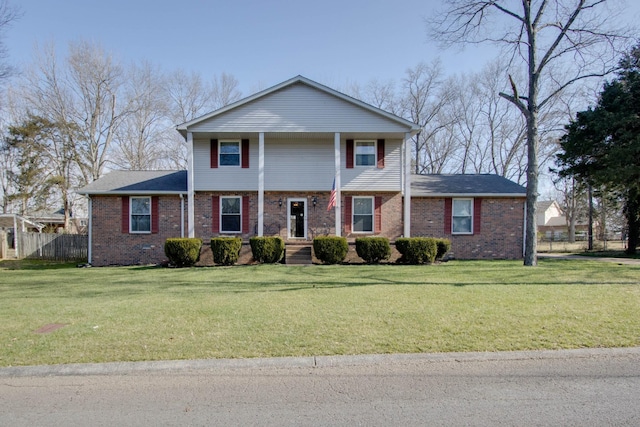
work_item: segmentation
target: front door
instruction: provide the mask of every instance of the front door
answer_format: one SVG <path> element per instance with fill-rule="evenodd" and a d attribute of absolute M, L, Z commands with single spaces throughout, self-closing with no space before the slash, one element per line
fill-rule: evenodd
<path fill-rule="evenodd" d="M 289 215 L 288 234 L 289 238 L 305 239 L 307 235 L 306 206 L 306 199 L 289 199 L 288 207 Z"/>

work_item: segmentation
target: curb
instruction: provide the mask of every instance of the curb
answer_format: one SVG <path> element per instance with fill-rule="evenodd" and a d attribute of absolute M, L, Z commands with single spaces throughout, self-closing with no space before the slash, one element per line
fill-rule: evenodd
<path fill-rule="evenodd" d="M 425 363 L 452 363 L 530 360 L 575 359 L 622 357 L 640 357 L 640 347 L 627 348 L 517 351 L 509 352 L 434 353 L 333 356 L 285 357 L 281 358 L 180 360 L 170 361 L 119 362 L 31 366 L 0 368 L 0 377 L 94 376 L 101 375 L 126 375 L 141 372 L 157 372 L 180 371 L 278 368 L 317 368 L 401 364 L 420 362 Z"/>

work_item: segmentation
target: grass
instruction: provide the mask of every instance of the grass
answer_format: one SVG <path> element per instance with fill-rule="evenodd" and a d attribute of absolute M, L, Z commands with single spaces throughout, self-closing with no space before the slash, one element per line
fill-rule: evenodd
<path fill-rule="evenodd" d="M 389 353 L 516 350 L 640 346 L 640 266 L 626 266 L 587 260 L 541 260 L 537 268 L 523 267 L 519 261 L 467 262 L 458 261 L 429 266 L 325 266 L 297 267 L 274 265 L 179 269 L 135 267 L 78 269 L 68 264 L 0 261 L 0 366 L 92 362 Z M 47 334 L 34 333 L 39 327 L 56 322 L 67 326 Z"/>

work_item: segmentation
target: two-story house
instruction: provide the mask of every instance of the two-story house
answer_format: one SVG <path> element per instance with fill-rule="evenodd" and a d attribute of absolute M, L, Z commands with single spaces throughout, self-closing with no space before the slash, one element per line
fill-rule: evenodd
<path fill-rule="evenodd" d="M 241 236 L 246 242 L 251 236 L 280 235 L 289 243 L 312 240 L 317 235 L 339 235 L 352 240 L 359 236 L 376 235 L 391 238 L 428 234 L 452 238 L 454 255 L 465 258 L 518 258 L 522 255 L 524 188 L 505 179 L 491 175 L 468 175 L 463 186 L 458 176 L 417 177 L 411 174 L 411 140 L 421 129 L 415 124 L 303 77 L 298 76 L 211 113 L 177 126 L 189 149 L 188 171 L 114 171 L 80 190 L 90 198 L 90 262 L 96 265 L 154 263 L 164 260 L 163 243 L 169 237 L 200 237 L 206 242 L 212 236 Z M 490 219 L 497 227 L 481 226 Z M 437 191 L 428 191 L 429 179 Z M 438 227 L 426 226 L 437 222 Z"/>

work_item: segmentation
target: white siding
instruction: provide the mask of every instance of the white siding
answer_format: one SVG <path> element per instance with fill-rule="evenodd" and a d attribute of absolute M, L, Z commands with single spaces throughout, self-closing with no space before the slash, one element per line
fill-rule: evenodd
<path fill-rule="evenodd" d="M 374 167 L 361 167 L 355 166 L 351 169 L 345 169 L 346 149 L 346 145 L 343 140 L 341 147 L 342 168 L 341 177 L 343 191 L 402 191 L 402 157 L 401 153 L 402 141 L 398 140 L 385 140 L 385 167 L 381 169 Z"/>
<path fill-rule="evenodd" d="M 272 140 L 267 138 L 265 144 L 265 191 L 330 191 L 333 182 L 334 170 L 334 158 L 333 139 L 324 139 L 298 141 L 294 139 L 280 140 Z"/>
<path fill-rule="evenodd" d="M 265 191 L 331 191 L 334 175 L 334 150 L 332 138 L 298 139 L 294 138 L 274 139 L 266 135 L 265 140 Z M 258 138 L 250 138 L 250 168 L 226 167 L 210 168 L 210 140 L 194 140 L 195 191 L 258 191 Z M 346 144 L 344 139 L 341 143 L 341 165 L 342 191 L 402 191 L 401 154 L 402 140 L 385 140 L 385 168 L 381 169 L 375 167 L 356 167 L 346 170 Z"/>
<path fill-rule="evenodd" d="M 221 114 L 201 123 L 196 124 L 188 129 L 192 132 L 342 132 L 406 132 L 407 128 L 398 123 L 324 92 L 302 83 L 297 83 Z"/>
<path fill-rule="evenodd" d="M 249 157 L 249 168 L 233 167 L 226 166 L 212 169 L 210 166 L 210 140 L 204 140 L 198 139 L 194 140 L 194 191 L 257 191 L 258 185 L 258 141 L 257 137 L 250 140 Z"/>

